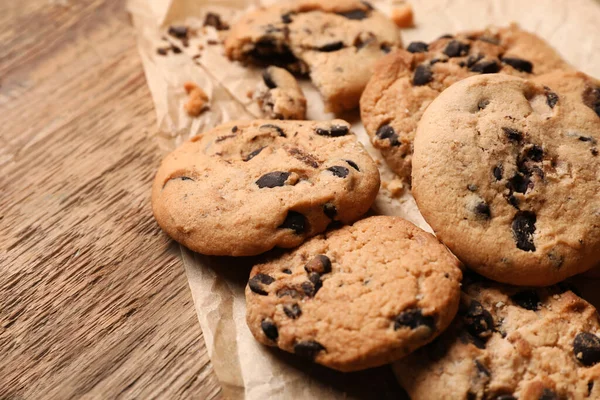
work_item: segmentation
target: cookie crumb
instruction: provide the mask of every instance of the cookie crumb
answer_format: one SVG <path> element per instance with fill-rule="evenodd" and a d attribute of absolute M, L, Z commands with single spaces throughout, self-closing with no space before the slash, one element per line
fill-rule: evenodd
<path fill-rule="evenodd" d="M 206 15 L 203 25 L 204 26 L 210 26 L 214 27 L 217 31 L 228 30 L 229 28 L 229 24 L 221 20 L 220 14 L 209 12 Z"/>
<path fill-rule="evenodd" d="M 561 299 L 560 298 L 560 295 L 556 294 L 552 296 L 554 297 L 553 298 L 557 300 Z"/>
<path fill-rule="evenodd" d="M 185 109 L 189 116 L 194 117 L 198 116 L 204 111 L 208 108 L 208 104 L 209 99 L 205 92 L 193 82 L 187 82 L 183 85 L 185 90 L 188 95 L 188 100 L 184 106 Z"/>
<path fill-rule="evenodd" d="M 409 28 L 415 26 L 414 21 L 414 15 L 412 7 L 410 4 L 402 4 L 392 10 L 392 13 L 391 17 L 394 23 L 400 28 Z"/>
<path fill-rule="evenodd" d="M 401 179 L 396 178 L 390 181 L 384 181 L 382 182 L 382 186 L 387 189 L 390 193 L 391 196 L 395 198 L 399 197 L 403 194 L 404 190 L 404 185 Z"/>

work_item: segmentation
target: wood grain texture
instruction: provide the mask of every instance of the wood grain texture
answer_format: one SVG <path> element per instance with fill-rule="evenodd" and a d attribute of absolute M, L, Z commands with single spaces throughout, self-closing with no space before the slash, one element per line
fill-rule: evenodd
<path fill-rule="evenodd" d="M 220 388 L 209 362 L 176 245 L 162 234 L 152 218 L 149 198 L 151 181 L 161 156 L 155 142 L 156 120 L 123 0 L 21 0 L 0 2 L 0 266 L 0 399 L 140 398 L 190 398 L 207 399 L 221 397 Z"/>

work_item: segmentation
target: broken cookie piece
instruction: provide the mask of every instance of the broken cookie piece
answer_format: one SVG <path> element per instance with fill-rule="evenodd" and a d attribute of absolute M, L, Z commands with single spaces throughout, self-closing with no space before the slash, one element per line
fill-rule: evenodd
<path fill-rule="evenodd" d="M 264 70 L 261 81 L 258 85 L 253 97 L 257 101 L 263 112 L 265 117 L 272 119 L 295 120 L 302 120 L 306 119 L 306 99 L 294 76 L 289 72 L 282 68 L 271 66 Z"/>
<path fill-rule="evenodd" d="M 209 98 L 205 92 L 193 82 L 187 82 L 183 85 L 185 90 L 188 95 L 188 100 L 185 104 L 184 107 L 189 116 L 193 117 L 197 117 L 204 111 L 209 108 L 208 107 Z"/>

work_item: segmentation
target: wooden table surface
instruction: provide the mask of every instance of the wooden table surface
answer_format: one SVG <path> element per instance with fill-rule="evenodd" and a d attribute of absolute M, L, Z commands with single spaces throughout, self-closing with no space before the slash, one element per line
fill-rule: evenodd
<path fill-rule="evenodd" d="M 0 330 L 0 399 L 140 398 L 190 398 L 207 399 L 221 397 L 219 385 L 209 362 L 177 247 L 160 231 L 152 217 L 150 206 L 150 185 L 161 155 L 152 136 L 157 132 L 154 110 L 136 48 L 135 38 L 123 0 L 0 0 Z"/>

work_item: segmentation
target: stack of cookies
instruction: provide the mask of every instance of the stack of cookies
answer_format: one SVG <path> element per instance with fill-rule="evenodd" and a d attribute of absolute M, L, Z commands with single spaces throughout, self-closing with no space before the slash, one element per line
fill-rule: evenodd
<path fill-rule="evenodd" d="M 352 371 L 393 363 L 396 374 L 412 399 L 600 399 L 600 322 L 596 310 L 563 281 L 600 264 L 600 82 L 573 69 L 543 40 L 514 26 L 445 35 L 430 43 L 412 41 L 404 50 L 395 24 L 365 1 L 339 0 L 324 2 L 300 0 L 257 10 L 241 18 L 231 30 L 225 44 L 226 54 L 233 60 L 265 67 L 255 98 L 268 119 L 227 123 L 195 137 L 165 158 L 154 180 L 152 199 L 154 215 L 163 230 L 189 249 L 210 256 L 262 256 L 250 273 L 246 291 L 248 327 L 258 341 L 340 371 Z M 307 103 L 294 75 L 308 75 L 322 95 L 327 109 L 336 112 L 360 107 L 361 118 L 375 148 L 412 193 L 423 216 L 437 236 L 433 236 L 399 217 L 367 215 L 378 193 L 381 181 L 377 165 L 344 120 L 305 121 Z"/>

